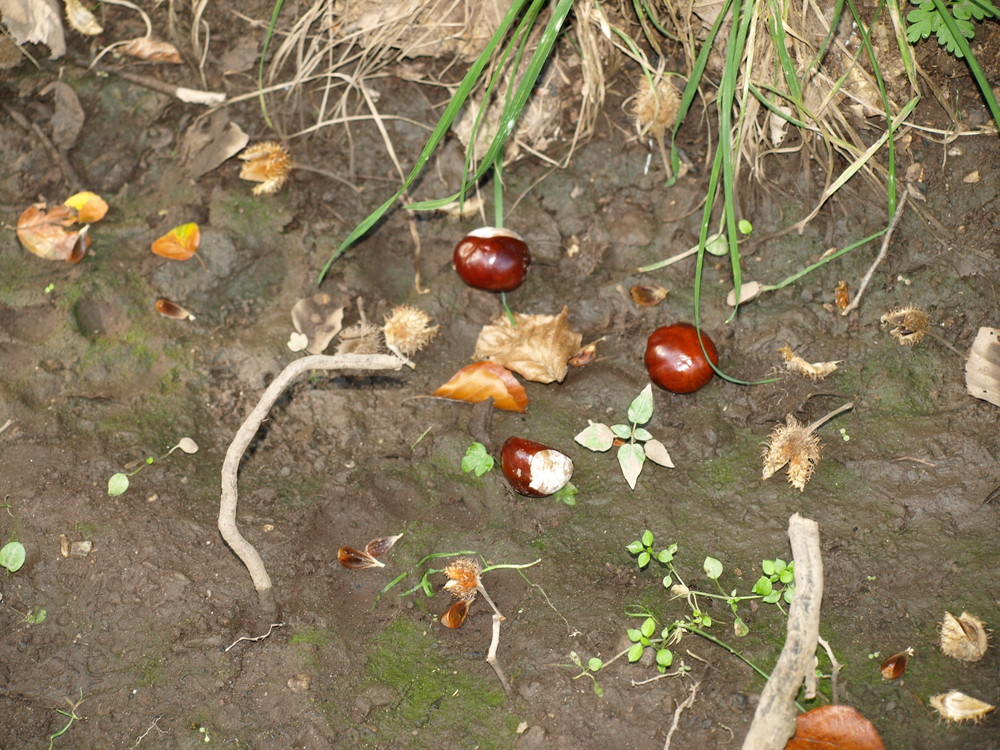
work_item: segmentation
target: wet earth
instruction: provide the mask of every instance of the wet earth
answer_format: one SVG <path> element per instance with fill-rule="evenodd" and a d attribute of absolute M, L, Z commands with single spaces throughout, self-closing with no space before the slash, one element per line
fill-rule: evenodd
<path fill-rule="evenodd" d="M 0 232 L 0 539 L 25 545 L 24 567 L 0 577 L 0 748 L 425 748 L 647 748 L 676 747 L 740 748 L 765 680 L 722 645 L 690 633 L 672 647 L 674 662 L 661 679 L 650 649 L 635 665 L 622 658 L 589 675 L 573 660 L 610 659 L 628 648 L 645 611 L 663 626 L 692 614 L 687 602 L 663 588 L 659 562 L 641 570 L 625 546 L 650 529 L 655 550 L 677 544 L 673 566 L 690 590 L 720 593 L 702 567 L 707 555 L 722 562 L 721 591 L 749 595 L 765 559 L 789 559 L 788 518 L 797 512 L 819 523 L 825 582 L 821 630 L 841 668 L 820 655 L 820 694 L 805 709 L 835 701 L 853 706 L 874 723 L 888 748 L 1000 748 L 995 713 L 978 723 L 944 723 L 928 701 L 953 688 L 993 704 L 1000 700 L 1000 660 L 994 648 L 969 665 L 941 654 L 937 629 L 946 611 L 999 623 L 1000 410 L 966 394 L 963 359 L 933 338 L 902 348 L 879 324 L 886 311 L 911 304 L 926 310 L 935 333 L 964 354 L 981 326 L 1000 326 L 997 226 L 1000 155 L 995 134 L 942 141 L 914 131 L 897 156 L 920 179 L 888 249 L 855 313 L 839 315 L 833 290 L 844 280 L 853 295 L 878 250 L 872 242 L 748 304 L 729 320 L 729 262 L 708 257 L 701 292 L 701 322 L 720 350 L 722 371 L 750 386 L 717 378 L 692 395 L 656 390 L 649 431 L 666 445 L 677 467 L 646 466 L 633 491 L 625 484 L 612 453 L 591 453 L 572 439 L 591 421 L 617 423 L 649 380 L 641 360 L 647 336 L 657 326 L 693 318 L 695 259 L 642 275 L 634 270 L 696 244 L 706 138 L 694 128 L 683 145 L 695 168 L 669 190 L 657 155 L 632 138 L 620 97 L 611 96 L 593 137 L 563 170 L 526 158 L 508 167 L 506 224 L 526 236 L 534 257 L 528 280 L 508 298 L 518 313 L 556 314 L 566 305 L 571 327 L 597 346 L 595 362 L 571 369 L 561 384 L 525 383 L 529 404 L 523 415 L 427 397 L 471 359 L 479 330 L 502 313 L 498 296 L 465 287 L 450 265 L 456 239 L 485 220 L 395 211 L 338 261 L 318 287 L 317 273 L 352 227 L 395 190 L 398 178 L 372 122 L 289 143 L 295 162 L 340 174 L 351 184 L 298 168 L 285 190 L 254 197 L 233 159 L 193 181 L 182 167 L 179 144 L 204 109 L 128 80 L 45 61 L 5 72 L 2 90 Z M 222 461 L 237 429 L 284 366 L 299 356 L 288 349 L 293 304 L 320 291 L 345 308 L 345 325 L 374 320 L 404 302 L 429 312 L 441 332 L 409 367 L 388 373 L 318 372 L 298 379 L 277 401 L 240 466 L 238 523 L 273 579 L 278 612 L 261 612 L 249 574 L 217 531 Z M 885 201 L 860 183 L 833 197 L 802 234 L 778 232 L 803 217 L 822 184 L 822 168 L 793 154 L 775 158 L 765 182 L 741 187 L 738 210 L 755 225 L 743 256 L 744 278 L 773 283 L 886 225 Z M 40 199 L 56 204 L 81 187 L 104 195 L 112 211 L 91 229 L 93 249 L 78 265 L 46 261 L 24 251 L 12 230 L 22 210 Z M 462 456 L 475 440 L 495 456 L 512 434 L 557 447 L 575 460 L 576 505 L 515 494 L 496 468 L 480 477 L 461 471 Z M 809 423 L 850 400 L 855 408 L 818 429 L 823 455 L 803 492 L 761 474 L 761 443 L 789 414 Z M 784 611 L 756 600 L 738 605 L 749 632 L 737 637 L 726 600 L 699 597 L 713 637 L 769 673 L 785 640 Z M 496 656 L 512 687 L 507 695 L 487 658 L 494 620 L 481 597 L 458 630 L 438 622 L 452 602 L 439 571 L 421 579 L 462 552 L 502 567 L 483 574 L 483 585 L 504 616 Z M 369 84 L 394 112 L 432 126 L 438 110 L 417 83 L 386 76 Z M 87 119 L 72 149 L 50 148 L 56 103 L 44 87 L 59 78 L 75 90 Z M 955 61 L 932 49 L 923 64 L 952 87 L 966 120 L 984 122 L 984 110 Z M 151 254 L 151 241 L 189 220 L 202 226 L 200 258 L 181 263 Z M 414 192 L 417 199 L 451 194 L 462 152 L 449 142 Z M 403 533 L 380 567 L 351 571 L 338 563 L 338 548 Z M 819 383 L 782 371 L 783 345 L 811 361 L 841 361 L 837 371 Z M 422 127 L 396 119 L 386 124 L 402 164 L 412 163 L 427 134 Z M 221 110 L 257 141 L 273 138 L 253 98 Z M 209 89 L 252 92 L 253 72 L 225 78 L 214 56 L 206 66 Z M 628 294 L 635 284 L 663 285 L 670 293 L 655 307 L 639 307 Z M 910 647 L 915 651 L 901 679 L 882 679 L 881 661 Z M 164 319 L 152 304 L 163 295 L 191 310 L 195 320 Z M 197 87 L 190 67 L 142 72 Z M 127 492 L 109 497 L 107 480 L 117 472 L 133 472 Z M 915 120 L 942 126 L 940 111 L 922 103 Z M 165 454 L 185 436 L 197 441 L 199 452 Z M 220 34 L 219 49 L 236 49 L 238 38 Z"/>

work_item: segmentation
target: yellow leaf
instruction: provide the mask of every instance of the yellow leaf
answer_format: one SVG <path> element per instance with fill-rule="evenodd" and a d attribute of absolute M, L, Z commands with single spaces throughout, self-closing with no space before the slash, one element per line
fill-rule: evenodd
<path fill-rule="evenodd" d="M 153 253 L 172 260 L 185 261 L 194 256 L 197 251 L 200 241 L 200 231 L 198 225 L 192 222 L 180 225 L 161 237 L 154 241 L 151 248 Z"/>
<path fill-rule="evenodd" d="M 87 191 L 83 191 L 70 196 L 63 204 L 77 210 L 77 221 L 82 224 L 94 223 L 103 219 L 109 209 L 108 204 L 97 194 Z"/>

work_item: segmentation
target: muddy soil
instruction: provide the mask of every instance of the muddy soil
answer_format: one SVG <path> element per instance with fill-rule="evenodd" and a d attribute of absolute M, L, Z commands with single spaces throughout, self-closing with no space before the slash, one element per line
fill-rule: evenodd
<path fill-rule="evenodd" d="M 947 610 L 999 622 L 1000 410 L 966 395 L 962 358 L 932 339 L 903 349 L 878 324 L 897 305 L 922 306 L 940 336 L 964 352 L 981 325 L 999 326 L 997 138 L 983 136 L 942 144 L 915 133 L 900 150 L 902 165 L 923 164 L 923 177 L 858 311 L 843 318 L 832 304 L 838 281 L 854 291 L 878 250 L 871 244 L 743 307 L 728 321 L 729 264 L 706 264 L 701 321 L 718 346 L 724 371 L 748 382 L 773 378 L 785 344 L 811 361 L 842 360 L 837 372 L 819 384 L 786 374 L 752 387 L 717 378 L 692 396 L 657 390 L 650 431 L 667 445 L 677 468 L 647 467 L 630 492 L 611 454 L 590 453 L 572 440 L 590 421 L 617 422 L 648 380 L 641 361 L 646 338 L 656 326 L 693 317 L 693 260 L 644 276 L 633 269 L 693 245 L 705 180 L 703 135 L 686 136 L 694 171 L 668 191 L 657 156 L 635 140 L 615 98 L 592 140 L 563 171 L 526 159 L 508 170 L 507 224 L 525 235 L 535 256 L 529 279 L 509 299 L 518 312 L 556 314 L 564 305 L 585 342 L 600 339 L 597 359 L 553 385 L 526 383 L 529 407 L 520 415 L 425 398 L 471 358 L 478 330 L 501 312 L 497 297 L 465 287 L 451 269 L 452 246 L 481 220 L 417 216 L 422 251 L 416 260 L 407 216 L 396 211 L 336 264 L 320 287 L 356 323 L 359 297 L 370 321 L 402 302 L 427 310 L 442 331 L 410 368 L 389 374 L 323 373 L 298 381 L 277 403 L 240 468 L 239 524 L 268 566 L 281 612 L 272 620 L 261 615 L 248 571 L 218 535 L 220 469 L 229 442 L 270 381 L 290 360 L 291 307 L 317 291 L 317 273 L 346 232 L 394 189 L 396 177 L 374 125 L 290 144 L 297 162 L 352 176 L 352 186 L 301 170 L 281 194 L 256 199 L 231 161 L 193 182 L 179 167 L 178 142 L 202 109 L 128 81 L 45 64 L 10 72 L 1 85 L 5 104 L 51 135 L 54 104 L 40 89 L 60 75 L 80 97 L 87 123 L 74 148 L 55 154 L 10 116 L 0 117 L 0 212 L 9 227 L 34 200 L 58 202 L 79 186 L 104 194 L 112 212 L 92 229 L 93 251 L 78 265 L 47 262 L 22 250 L 12 230 L 0 233 L 0 493 L 0 537 L 25 544 L 26 564 L 0 580 L 0 748 L 59 748 L 330 748 L 662 748 L 673 723 L 672 747 L 740 747 L 765 680 L 714 642 L 690 634 L 673 647 L 675 662 L 662 680 L 649 652 L 637 665 L 618 658 L 590 679 L 570 658 L 609 660 L 624 649 L 643 609 L 664 625 L 691 613 L 661 585 L 664 567 L 639 568 L 625 546 L 650 529 L 657 549 L 677 543 L 675 567 L 691 590 L 718 592 L 701 567 L 708 555 L 723 562 L 722 589 L 749 595 L 763 559 L 788 558 L 787 519 L 796 511 L 819 522 L 826 578 L 821 631 L 842 666 L 834 683 L 824 656 L 820 696 L 805 708 L 836 700 L 856 707 L 874 723 L 889 748 L 1000 748 L 995 714 L 978 724 L 944 724 L 927 704 L 931 696 L 954 688 L 991 703 L 1000 700 L 997 650 L 968 666 L 941 655 L 936 628 Z M 801 218 L 823 181 L 819 166 L 790 155 L 772 163 L 763 186 L 741 188 L 740 209 L 755 227 L 744 258 L 745 277 L 773 282 L 886 225 L 884 201 L 858 187 L 835 197 L 804 232 L 766 239 Z M 515 495 L 496 470 L 478 478 L 459 469 L 474 439 L 495 454 L 511 434 L 557 446 L 575 460 L 576 505 Z M 478 553 L 490 564 L 528 564 L 485 574 L 483 583 L 504 616 L 497 657 L 513 688 L 508 696 L 486 660 L 493 618 L 481 598 L 457 631 L 438 624 L 450 601 L 440 572 L 429 576 L 434 596 L 412 590 L 440 553 Z M 761 442 L 789 414 L 808 422 L 851 399 L 857 406 L 821 429 L 823 457 L 804 492 L 761 475 Z M 768 673 L 784 641 L 785 616 L 777 607 L 744 601 L 738 610 L 750 633 L 737 638 L 726 602 L 701 597 L 714 636 Z M 395 113 L 433 124 L 437 110 L 418 85 L 386 77 L 370 84 Z M 180 263 L 151 255 L 149 242 L 185 220 L 202 225 L 201 259 Z M 338 564 L 338 548 L 402 532 L 383 569 L 349 570 Z M 449 146 L 416 191 L 417 199 L 450 194 L 459 152 Z M 402 120 L 386 123 L 404 165 L 415 158 L 426 132 Z M 254 101 L 224 110 L 257 141 L 271 136 Z M 638 307 L 627 293 L 637 283 L 663 285 L 670 293 L 658 307 Z M 209 88 L 251 91 L 250 73 L 225 79 L 215 58 L 207 66 Z M 916 650 L 902 679 L 882 680 L 879 663 L 909 646 Z M 170 297 L 195 313 L 193 322 L 162 318 L 152 306 L 158 296 Z M 969 83 L 951 79 L 967 120 L 985 117 Z M 126 493 L 108 497 L 109 476 L 138 468 Z M 60 536 L 93 545 L 86 557 L 62 556 Z M 159 458 L 185 435 L 198 442 L 200 452 Z M 143 71 L 195 86 L 191 71 Z M 236 49 L 236 30 L 217 36 L 219 50 Z M 962 72 L 934 50 L 941 71 Z M 929 104 L 916 120 L 941 122 Z"/>

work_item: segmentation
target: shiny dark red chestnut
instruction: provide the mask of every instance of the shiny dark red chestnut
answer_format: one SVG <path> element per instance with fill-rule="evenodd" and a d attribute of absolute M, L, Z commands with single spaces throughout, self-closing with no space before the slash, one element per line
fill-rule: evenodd
<path fill-rule="evenodd" d="M 646 368 L 653 382 L 667 390 L 680 394 L 692 393 L 707 384 L 713 376 L 713 370 L 702 350 L 696 327 L 686 322 L 657 328 L 649 337 L 644 358 Z M 701 339 L 712 363 L 717 365 L 719 360 L 717 349 L 707 334 L 702 330 Z"/>
<path fill-rule="evenodd" d="M 532 497 L 541 497 L 553 494 L 563 488 L 570 480 L 573 470 L 573 462 L 567 455 L 537 442 L 517 437 L 511 437 L 506 440 L 501 449 L 501 467 L 504 475 L 517 493 Z"/>
<path fill-rule="evenodd" d="M 530 262 L 530 257 L 526 242 L 516 233 L 505 228 L 483 227 L 471 232 L 460 241 L 454 250 L 453 261 L 456 270 L 461 279 L 470 286 L 487 291 L 512 291 L 524 281 Z"/>

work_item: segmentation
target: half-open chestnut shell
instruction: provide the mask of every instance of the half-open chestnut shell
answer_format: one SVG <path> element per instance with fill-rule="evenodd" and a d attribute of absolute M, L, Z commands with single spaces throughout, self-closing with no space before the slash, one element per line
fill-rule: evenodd
<path fill-rule="evenodd" d="M 501 467 L 504 475 L 516 492 L 531 497 L 541 497 L 553 494 L 563 488 L 570 480 L 573 470 L 573 462 L 569 457 L 559 451 L 537 442 L 518 437 L 511 437 L 506 440 L 501 449 Z"/>

